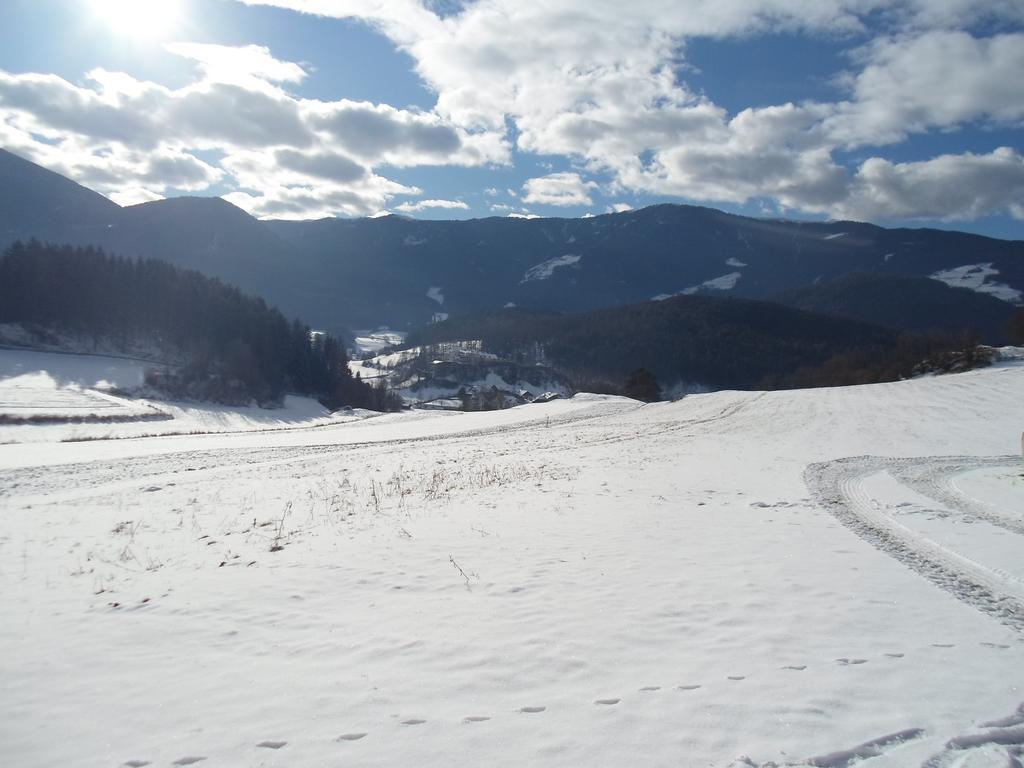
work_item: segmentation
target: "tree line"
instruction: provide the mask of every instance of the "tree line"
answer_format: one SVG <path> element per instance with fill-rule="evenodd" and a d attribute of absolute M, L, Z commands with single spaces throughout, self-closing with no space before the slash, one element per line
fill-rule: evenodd
<path fill-rule="evenodd" d="M 350 406 L 385 409 L 390 399 L 386 392 L 371 387 L 351 375 L 344 346 L 331 335 L 318 336 L 314 344 L 307 324 L 285 318 L 277 309 L 218 280 L 153 259 L 133 259 L 110 255 L 98 248 L 48 244 L 34 241 L 13 243 L 0 257 L 0 323 L 30 324 L 87 338 L 102 339 L 121 347 L 147 345 L 180 363 L 172 372 L 154 375 L 152 382 L 172 394 L 241 405 L 254 400 L 263 405 L 279 403 L 287 391 L 316 397 L 329 408 Z"/>
<path fill-rule="evenodd" d="M 455 318 L 427 327 L 409 336 L 407 343 L 413 345 L 465 339 L 481 339 L 483 350 L 528 365 L 543 362 L 567 375 L 577 389 L 602 392 L 639 392 L 642 400 L 658 395 L 652 381 L 668 389 L 675 385 L 701 385 L 711 388 L 766 389 L 838 385 L 898 380 L 928 370 L 952 370 L 985 363 L 985 355 L 976 349 L 976 340 L 968 334 L 906 333 L 841 317 L 804 311 L 766 301 L 683 295 L 663 301 L 570 314 L 515 309 L 469 317 Z"/>

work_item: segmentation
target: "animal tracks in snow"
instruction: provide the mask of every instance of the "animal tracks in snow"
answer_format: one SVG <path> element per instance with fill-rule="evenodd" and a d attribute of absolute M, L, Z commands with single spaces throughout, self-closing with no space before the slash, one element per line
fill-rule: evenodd
<path fill-rule="evenodd" d="M 826 768 L 852 768 L 857 762 L 882 753 L 920 735 L 920 729 L 909 729 L 878 738 L 850 748 L 812 758 L 798 765 L 819 766 Z M 982 725 L 998 743 L 1019 743 L 1011 740 L 1019 737 L 1024 744 L 1024 704 L 1016 714 Z M 694 694 L 705 687 L 699 683 L 677 684 L 667 691 L 662 685 L 646 685 L 636 689 L 637 694 L 647 696 L 671 694 L 672 690 L 684 694 Z M 605 697 L 592 700 L 591 705 L 599 708 L 629 707 L 630 700 L 618 697 Z M 360 742 L 372 735 L 367 731 L 354 731 L 341 734 L 333 739 L 338 744 Z M 483 727 L 496 719 L 490 715 L 467 715 L 458 720 L 462 725 Z M 546 705 L 526 705 L 513 710 L 514 715 L 541 715 L 549 710 Z M 256 749 L 282 750 L 292 742 L 282 740 L 265 740 L 255 744 Z M 172 766 L 188 766 L 207 761 L 206 756 L 184 756 L 173 762 Z M 394 716 L 397 727 L 403 728 L 428 724 L 426 719 L 415 717 L 399 720 Z M 870 660 L 862 658 L 841 657 L 835 660 L 840 665 L 856 667 L 865 664 Z M 146 768 L 153 765 L 152 761 L 133 759 L 122 763 L 123 768 Z M 726 675 L 718 685 L 731 685 L 747 680 L 747 675 Z M 809 668 L 807 664 L 792 664 L 777 667 L 781 670 L 801 672 Z M 936 762 L 927 764 L 922 768 L 952 768 L 954 763 Z M 973 743 L 974 736 L 954 739 L 949 744 Z M 904 658 L 904 653 L 891 652 L 882 655 L 894 659 Z M 1010 646 L 994 643 L 981 643 L 996 649 L 1004 649 Z M 933 643 L 933 647 L 954 647 L 949 644 Z M 757 766 L 752 761 L 742 765 Z"/>

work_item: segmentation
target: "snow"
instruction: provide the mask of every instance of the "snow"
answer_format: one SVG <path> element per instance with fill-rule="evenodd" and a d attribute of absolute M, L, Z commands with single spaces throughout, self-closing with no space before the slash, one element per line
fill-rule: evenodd
<path fill-rule="evenodd" d="M 355 349 L 356 353 L 378 352 L 385 347 L 401 345 L 407 336 L 406 332 L 394 331 L 386 328 L 382 328 L 375 331 L 365 330 L 355 332 Z"/>
<path fill-rule="evenodd" d="M 827 235 L 822 238 L 825 240 L 832 240 L 840 238 L 847 236 L 848 233 L 844 232 L 838 232 L 840 233 L 835 233 Z"/>
<path fill-rule="evenodd" d="M 432 286 L 427 290 L 426 296 L 440 305 L 444 305 L 444 298 L 441 287 Z"/>
<path fill-rule="evenodd" d="M 742 273 L 738 272 L 733 272 L 703 282 L 674 293 L 662 293 L 651 297 L 651 301 L 662 301 L 680 295 L 692 295 L 704 290 L 720 290 L 724 291 L 733 289 L 742 277 Z"/>
<path fill-rule="evenodd" d="M 743 262 L 735 257 L 731 257 L 725 261 L 726 265 L 738 268 L 742 268 L 748 266 L 747 263 Z"/>
<path fill-rule="evenodd" d="M 1022 292 L 1008 285 L 989 280 L 993 277 L 999 275 L 999 271 L 990 263 L 971 264 L 933 273 L 930 277 L 945 283 L 951 287 L 968 289 L 981 293 L 985 293 L 1008 302 L 1016 304 L 1022 303 Z"/>
<path fill-rule="evenodd" d="M 4 764 L 22 766 L 180 765 L 202 757 L 202 765 L 517 766 L 1009 766 L 1024 735 L 1024 654 L 1019 557 L 1024 501 L 1020 440 L 1024 421 L 1024 361 L 1007 359 L 988 369 L 882 385 L 782 392 L 716 392 L 653 405 L 591 394 L 491 413 L 411 412 L 312 429 L 89 442 L 0 445 L 0 666 Z"/>
<path fill-rule="evenodd" d="M 155 367 L 153 363 L 105 356 L 0 349 L 0 444 L 21 443 L 47 443 L 172 435 L 308 428 L 365 418 L 369 411 L 332 414 L 313 398 L 287 395 L 281 408 L 238 407 L 171 401 L 154 397 L 128 397 L 118 392 L 140 388 L 147 368 Z"/>
<path fill-rule="evenodd" d="M 568 254 L 550 259 L 534 266 L 528 269 L 520 283 L 521 284 L 532 281 L 549 279 L 554 273 L 556 269 L 577 264 L 582 259 L 581 255 Z"/>
<path fill-rule="evenodd" d="M 722 276 L 705 281 L 701 284 L 684 289 L 681 293 L 683 295 L 691 295 L 705 289 L 726 291 L 733 289 L 741 278 L 743 273 L 737 272 L 733 272 Z"/>
<path fill-rule="evenodd" d="M 417 246 L 425 244 L 428 241 L 424 238 L 419 238 L 415 236 L 411 235 L 407 235 L 403 241 L 403 246 L 409 247 L 413 246 Z"/>
<path fill-rule="evenodd" d="M 501 391 L 514 393 L 527 390 L 535 394 L 550 391 L 565 396 L 571 392 L 564 385 L 554 381 L 543 381 L 538 385 L 519 380 L 509 381 L 491 371 L 484 376 L 460 382 L 455 388 L 444 386 L 419 385 L 415 382 L 401 382 L 392 384 L 392 388 L 408 405 L 445 398 L 451 398 L 457 390 L 462 388 L 480 391 L 496 387 Z"/>

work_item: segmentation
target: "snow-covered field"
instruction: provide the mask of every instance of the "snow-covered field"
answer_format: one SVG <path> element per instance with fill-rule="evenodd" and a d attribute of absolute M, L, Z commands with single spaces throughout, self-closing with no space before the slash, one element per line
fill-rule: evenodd
<path fill-rule="evenodd" d="M 403 413 L 319 429 L 0 447 L 0 764 L 15 766 L 714 766 L 1015 766 L 1024 750 L 1024 469 L 1019 454 L 1024 415 L 1024 363 L 1010 362 L 985 370 L 887 385 L 772 393 L 718 392 L 658 405 L 590 395 L 491 413 Z"/>
<path fill-rule="evenodd" d="M 66 354 L 15 349 L 0 349 L 0 444 L 41 443 L 190 434 L 305 428 L 360 420 L 372 414 L 366 411 L 332 414 L 313 398 L 286 395 L 282 408 L 234 407 L 121 396 L 121 390 L 134 390 L 143 383 L 145 371 L 155 364 L 132 359 L 93 355 Z"/>

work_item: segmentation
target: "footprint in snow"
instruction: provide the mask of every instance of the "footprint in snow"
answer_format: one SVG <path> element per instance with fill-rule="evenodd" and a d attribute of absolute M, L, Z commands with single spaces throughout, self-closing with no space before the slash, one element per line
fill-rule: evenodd
<path fill-rule="evenodd" d="M 479 723 L 489 721 L 491 718 L 488 716 L 468 716 L 462 719 L 464 723 Z"/>
<path fill-rule="evenodd" d="M 133 759 L 134 760 L 128 760 L 123 764 L 129 768 L 142 768 L 151 764 L 149 761 Z"/>
<path fill-rule="evenodd" d="M 953 644 L 939 643 L 931 643 L 932 647 L 941 648 L 952 648 L 956 646 Z"/>
<path fill-rule="evenodd" d="M 862 664 L 867 663 L 867 659 L 857 658 L 848 658 L 844 657 L 842 658 L 836 659 L 837 663 L 844 665 L 858 665 Z"/>
<path fill-rule="evenodd" d="M 257 744 L 257 747 L 266 748 L 276 750 L 280 749 L 287 745 L 287 741 L 264 741 Z"/>
<path fill-rule="evenodd" d="M 1007 649 L 1011 647 L 1005 644 L 988 642 L 982 642 L 980 643 L 982 646 L 996 649 Z"/>
<path fill-rule="evenodd" d="M 888 652 L 883 655 L 890 658 L 904 658 L 905 654 L 903 653 Z"/>
<path fill-rule="evenodd" d="M 201 756 L 186 756 L 174 761 L 174 765 L 178 766 L 182 766 L 191 765 L 205 760 L 208 758 Z"/>
<path fill-rule="evenodd" d="M 357 741 L 364 738 L 367 734 L 364 732 L 358 732 L 352 733 L 344 734 L 340 736 L 335 740 L 339 742 L 344 741 Z"/>
<path fill-rule="evenodd" d="M 701 688 L 701 685 L 697 684 L 693 684 L 689 685 L 683 685 L 677 686 L 677 689 L 681 691 L 690 691 L 695 690 Z"/>
<path fill-rule="evenodd" d="M 782 667 L 782 669 L 788 670 L 799 671 L 803 671 L 808 667 L 805 665 L 787 665 Z"/>
<path fill-rule="evenodd" d="M 426 720 L 417 718 L 411 718 L 402 722 L 403 725 L 412 726 L 423 724 L 427 721 Z"/>
<path fill-rule="evenodd" d="M 599 699 L 594 702 L 597 705 L 616 705 L 622 700 L 618 698 L 606 698 L 604 699 Z"/>
<path fill-rule="evenodd" d="M 532 714 L 544 712 L 547 708 L 543 706 L 527 706 L 520 708 L 519 712 L 528 714 Z"/>
<path fill-rule="evenodd" d="M 744 677 L 746 676 L 742 676 L 736 675 L 738 676 L 727 676 L 727 679 L 734 681 L 741 681 L 747 678 Z"/>
<path fill-rule="evenodd" d="M 652 692 L 660 690 L 660 686 L 644 686 L 637 690 L 643 692 Z"/>

